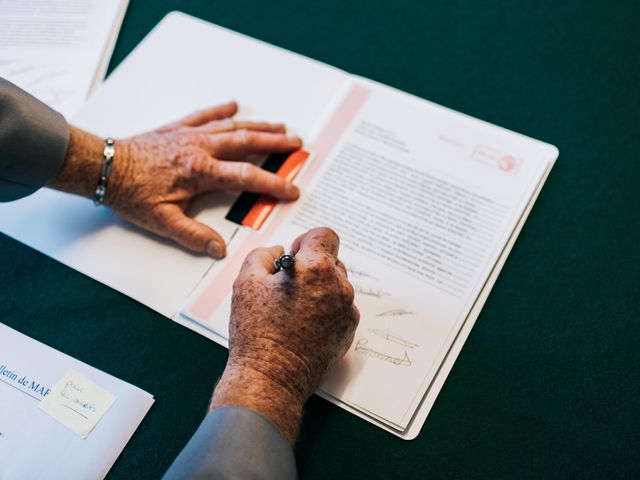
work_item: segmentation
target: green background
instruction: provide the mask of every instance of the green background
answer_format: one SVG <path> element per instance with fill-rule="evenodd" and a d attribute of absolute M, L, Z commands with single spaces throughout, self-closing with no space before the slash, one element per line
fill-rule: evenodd
<path fill-rule="evenodd" d="M 639 478 L 640 474 L 639 342 L 640 324 L 640 220 L 638 194 L 640 179 L 640 3 L 632 1 L 376 1 L 258 2 L 254 1 L 131 1 L 111 63 L 113 69 L 168 11 L 180 10 L 558 146 L 561 155 L 418 439 L 405 442 L 316 397 L 309 402 L 296 454 L 302 478 Z M 55 348 L 151 392 L 157 401 L 110 472 L 110 478 L 158 478 L 191 436 L 205 412 L 212 387 L 224 367 L 226 350 L 118 293 L 6 237 L 0 236 L 0 321 Z"/>

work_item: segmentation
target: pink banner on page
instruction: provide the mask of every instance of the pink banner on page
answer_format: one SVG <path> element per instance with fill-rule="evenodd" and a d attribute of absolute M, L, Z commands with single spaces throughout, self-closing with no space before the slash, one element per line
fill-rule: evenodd
<path fill-rule="evenodd" d="M 215 278 L 187 308 L 185 313 L 193 319 L 203 323 L 207 322 L 230 293 L 235 279 L 247 254 L 256 248 L 269 245 L 266 244 L 286 217 L 294 204 L 285 204 L 278 212 L 277 216 L 261 231 L 255 232 L 240 245 L 234 252 L 232 256 L 225 259 L 225 265 Z M 299 183 L 301 188 L 306 187 L 321 164 L 329 155 L 362 107 L 369 96 L 370 90 L 362 86 L 354 85 L 320 135 L 315 145 L 316 158 L 304 174 Z"/>

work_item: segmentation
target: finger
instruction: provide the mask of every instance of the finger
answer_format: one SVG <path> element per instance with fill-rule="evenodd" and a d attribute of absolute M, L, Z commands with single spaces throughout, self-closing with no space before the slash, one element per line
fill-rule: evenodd
<path fill-rule="evenodd" d="M 348 279 L 348 273 L 345 265 L 340 259 L 336 259 L 336 265 L 344 274 L 346 279 L 347 277 Z"/>
<path fill-rule="evenodd" d="M 225 133 L 212 135 L 209 138 L 209 149 L 210 153 L 219 158 L 233 160 L 245 158 L 250 155 L 266 154 L 274 152 L 283 153 L 295 150 L 302 146 L 302 140 L 296 137 L 289 137 L 281 133 L 260 132 L 243 129 Z"/>
<path fill-rule="evenodd" d="M 184 211 L 177 205 L 173 204 L 165 204 L 159 208 L 159 224 L 154 230 L 161 235 L 170 238 L 186 248 L 195 252 L 206 253 L 216 259 L 223 258 L 226 253 L 226 246 L 222 237 L 215 231 L 209 227 L 185 215 Z"/>
<path fill-rule="evenodd" d="M 240 272 L 240 275 L 249 275 L 253 274 L 258 276 L 271 275 L 277 272 L 274 264 L 274 260 L 284 253 L 284 246 L 278 245 L 268 248 L 264 247 L 255 249 L 249 253 L 245 259 Z"/>
<path fill-rule="evenodd" d="M 355 304 L 353 304 L 352 307 L 354 322 L 356 325 L 357 326 L 359 322 L 361 315 L 359 310 Z"/>
<path fill-rule="evenodd" d="M 211 121 L 220 120 L 230 117 L 236 114 L 238 110 L 237 102 L 234 101 L 215 106 L 202 110 L 197 111 L 176 122 L 170 124 L 162 129 L 169 129 L 184 126 L 190 126 L 194 127 L 199 126 Z"/>
<path fill-rule="evenodd" d="M 215 170 L 212 173 L 211 183 L 210 188 L 221 188 L 226 190 L 239 191 L 246 191 L 267 194 L 279 199 L 290 200 L 298 199 L 299 191 L 298 187 L 275 174 L 262 169 L 250 163 L 221 161 L 217 163 Z"/>
<path fill-rule="evenodd" d="M 336 261 L 339 249 L 339 237 L 332 229 L 325 227 L 317 227 L 299 236 L 292 245 L 291 250 L 292 254 L 301 259 L 307 261 L 312 261 L 325 255 L 330 255 Z"/>
<path fill-rule="evenodd" d="M 220 120 L 214 120 L 193 128 L 192 131 L 210 134 L 230 132 L 237 130 L 247 130 L 272 133 L 285 133 L 286 129 L 285 125 L 280 123 L 252 122 L 235 121 L 231 118 L 227 118 Z"/>

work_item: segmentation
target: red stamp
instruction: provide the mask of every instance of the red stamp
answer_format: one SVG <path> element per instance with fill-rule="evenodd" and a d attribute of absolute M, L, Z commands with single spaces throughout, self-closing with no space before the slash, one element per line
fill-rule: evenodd
<path fill-rule="evenodd" d="M 490 147 L 479 145 L 476 147 L 471 155 L 472 158 L 482 163 L 496 168 L 505 172 L 514 173 L 519 169 L 521 162 L 518 158 Z"/>

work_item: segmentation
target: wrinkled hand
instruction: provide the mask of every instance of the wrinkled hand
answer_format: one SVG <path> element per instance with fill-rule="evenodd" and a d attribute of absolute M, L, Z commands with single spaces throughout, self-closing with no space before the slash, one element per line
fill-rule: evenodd
<path fill-rule="evenodd" d="M 172 239 L 188 249 L 218 258 L 225 256 L 226 248 L 224 241 L 217 232 L 189 217 L 185 213 L 192 199 L 199 194 L 216 190 L 247 191 L 269 194 L 279 199 L 294 200 L 300 195 L 296 186 L 245 161 L 250 155 L 293 151 L 301 146 L 301 139 L 286 137 L 284 125 L 236 121 L 232 119 L 238 108 L 235 101 L 198 112 L 170 125 L 125 140 L 116 140 L 113 166 L 104 202 L 125 219 L 156 234 Z M 71 125 L 68 151 L 63 167 L 49 183 L 50 187 L 89 198 L 93 197 L 103 163 L 104 140 Z"/>
<path fill-rule="evenodd" d="M 296 259 L 293 271 L 275 273 L 273 261 L 284 252 L 281 246 L 257 249 L 248 255 L 234 285 L 230 325 L 229 356 L 226 370 L 213 398 L 212 408 L 235 404 L 253 408 L 272 418 L 293 444 L 303 405 L 309 396 L 316 390 L 327 373 L 345 353 L 351 344 L 360 315 L 353 303 L 354 291 L 348 280 L 344 265 L 337 259 L 339 239 L 331 229 L 315 228 L 294 240 L 291 251 Z"/>
<path fill-rule="evenodd" d="M 298 197 L 298 189 L 292 184 L 243 160 L 251 155 L 293 151 L 301 146 L 300 139 L 286 137 L 284 125 L 235 121 L 231 118 L 237 111 L 237 105 L 233 102 L 193 114 L 180 121 L 128 139 L 117 141 L 113 172 L 104 202 L 125 219 L 159 235 L 170 238 L 190 250 L 207 253 L 218 259 L 225 255 L 225 242 L 219 234 L 209 227 L 187 216 L 185 212 L 193 198 L 199 194 L 216 190 L 247 191 L 269 194 L 280 199 L 293 200 Z"/>
<path fill-rule="evenodd" d="M 354 291 L 348 280 L 344 265 L 337 259 L 339 239 L 331 229 L 316 228 L 299 237 L 294 242 L 290 252 L 296 257 L 294 270 L 290 273 L 283 271 L 275 272 L 273 261 L 284 252 L 281 246 L 257 249 L 248 256 L 234 285 L 230 325 L 229 364 L 247 366 L 268 375 L 306 400 L 320 384 L 327 372 L 346 351 L 352 342 L 358 315 L 353 303 Z"/>

